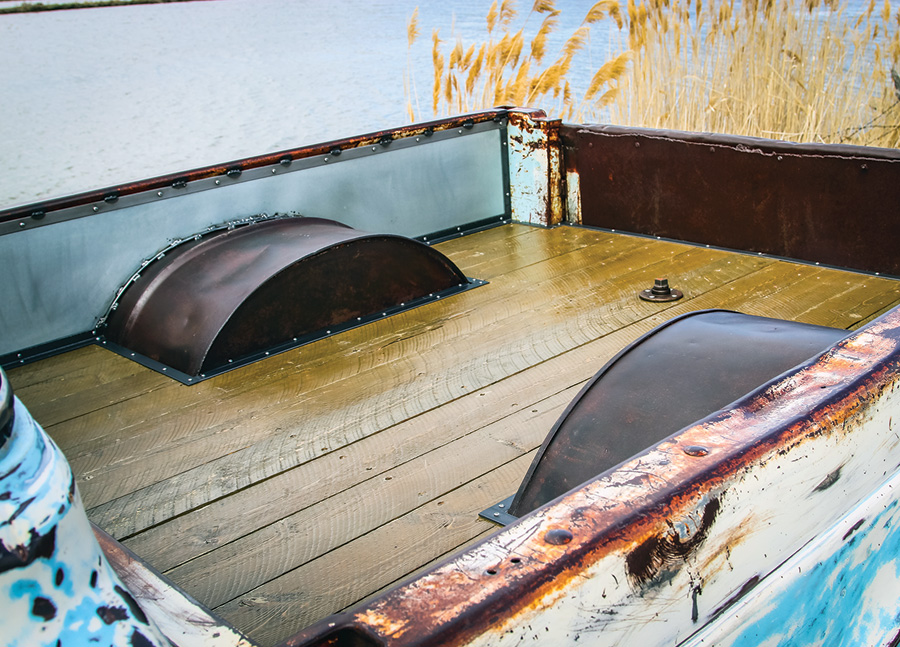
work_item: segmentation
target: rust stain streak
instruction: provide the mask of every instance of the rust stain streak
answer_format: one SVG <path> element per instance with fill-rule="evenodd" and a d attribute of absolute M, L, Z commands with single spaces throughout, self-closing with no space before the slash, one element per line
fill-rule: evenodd
<path fill-rule="evenodd" d="M 702 517 L 697 531 L 685 538 L 672 527 L 667 533 L 652 536 L 630 552 L 626 558 L 628 573 L 636 587 L 653 580 L 665 569 L 683 561 L 704 541 L 720 508 L 719 498 L 712 498 L 704 508 Z"/>

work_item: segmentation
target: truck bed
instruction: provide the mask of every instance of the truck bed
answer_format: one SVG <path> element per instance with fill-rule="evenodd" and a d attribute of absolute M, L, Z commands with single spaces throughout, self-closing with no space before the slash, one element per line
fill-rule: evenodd
<path fill-rule="evenodd" d="M 550 228 L 507 224 L 436 245 L 469 276 L 489 281 L 486 285 L 299 348 L 187 387 L 95 344 L 9 371 L 15 392 L 68 456 L 90 519 L 199 600 L 261 644 L 273 644 L 314 621 L 352 605 L 491 533 L 497 526 L 478 518 L 479 512 L 514 492 L 553 422 L 586 381 L 621 348 L 665 320 L 692 310 L 719 308 L 852 330 L 900 303 L 900 283 L 892 279 L 753 255 L 572 226 Z M 664 275 L 686 298 L 670 303 L 646 303 L 636 295 Z"/>

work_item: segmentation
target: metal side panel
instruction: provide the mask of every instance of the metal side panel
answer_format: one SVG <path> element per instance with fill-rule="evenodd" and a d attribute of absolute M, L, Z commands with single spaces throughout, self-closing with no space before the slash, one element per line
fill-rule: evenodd
<path fill-rule="evenodd" d="M 732 135 L 691 133 L 634 127 L 565 125 L 560 128 L 566 171 L 570 178 L 578 177 L 577 197 L 569 199 L 580 208 L 581 224 L 782 257 L 870 272 L 900 275 L 900 261 L 895 242 L 900 236 L 900 152 L 896 150 L 833 144 L 799 144 Z"/>
<path fill-rule="evenodd" d="M 290 213 L 330 218 L 364 230 L 414 237 L 503 216 L 506 212 L 502 125 L 490 121 L 465 128 L 451 129 L 342 151 L 340 155 L 328 154 L 206 178 L 87 205 L 69 207 L 2 225 L 13 232 L 0 235 L 0 303 L 0 356 L 92 330 L 141 260 L 152 258 L 174 239 L 184 238 L 212 226 L 261 214 Z"/>

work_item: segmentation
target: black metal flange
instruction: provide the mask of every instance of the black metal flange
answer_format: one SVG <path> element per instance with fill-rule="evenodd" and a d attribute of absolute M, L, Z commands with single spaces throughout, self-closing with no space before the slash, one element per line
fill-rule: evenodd
<path fill-rule="evenodd" d="M 639 293 L 639 297 L 643 300 L 657 302 L 666 302 L 678 300 L 683 297 L 683 293 L 679 290 L 670 288 L 668 282 L 667 278 L 656 278 L 652 288 L 646 289 Z"/>

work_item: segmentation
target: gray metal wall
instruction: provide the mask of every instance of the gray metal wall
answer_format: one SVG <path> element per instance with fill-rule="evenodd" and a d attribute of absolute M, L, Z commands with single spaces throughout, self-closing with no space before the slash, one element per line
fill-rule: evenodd
<path fill-rule="evenodd" d="M 98 203 L 49 212 L 39 221 L 7 222 L 0 231 L 0 356 L 91 330 L 110 305 L 117 291 L 140 266 L 143 259 L 150 259 L 174 239 L 185 238 L 214 225 L 263 213 L 290 212 L 336 220 L 365 231 L 420 236 L 507 214 L 503 126 L 496 122 L 486 122 L 463 128 L 455 128 L 342 151 L 339 157 L 329 154 L 295 160 L 289 167 L 278 164 L 246 170 L 238 179 L 222 176 L 197 180 L 184 187 L 127 195 L 113 204 Z"/>

